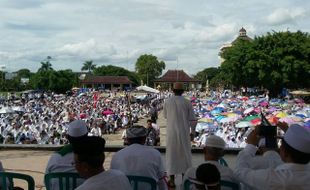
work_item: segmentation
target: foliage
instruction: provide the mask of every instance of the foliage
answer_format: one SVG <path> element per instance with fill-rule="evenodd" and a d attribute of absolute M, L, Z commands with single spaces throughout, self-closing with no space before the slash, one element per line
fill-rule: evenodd
<path fill-rule="evenodd" d="M 139 57 L 135 65 L 135 70 L 140 78 L 142 80 L 147 83 L 148 86 L 152 86 L 154 79 L 158 78 L 162 73 L 162 72 L 165 68 L 165 63 L 162 61 L 158 61 L 157 57 L 150 54 L 151 55 L 144 54 Z"/>
<path fill-rule="evenodd" d="M 76 85 L 78 80 L 77 75 L 72 72 L 72 70 L 62 70 L 58 71 L 50 70 L 51 71 L 38 72 L 31 77 L 30 82 L 32 85 L 34 89 L 38 89 L 48 91 L 53 91 L 57 93 L 64 93 L 69 90 L 75 85 Z"/>
<path fill-rule="evenodd" d="M 83 67 L 81 69 L 82 71 L 87 70 L 90 74 L 96 67 L 96 65 L 92 63 L 94 62 L 91 60 L 87 60 L 89 61 L 85 61 L 83 64 Z"/>
<path fill-rule="evenodd" d="M 43 61 L 41 61 L 41 66 L 38 71 L 38 72 L 47 71 L 53 70 L 52 65 L 50 62 L 52 58 L 51 56 L 47 56 L 47 58 Z"/>
<path fill-rule="evenodd" d="M 106 66 L 102 66 L 95 68 L 93 72 L 95 74 L 93 75 L 108 76 L 127 76 L 135 85 L 139 84 L 139 77 L 133 72 L 127 70 L 121 67 L 113 66 L 114 65 L 110 65 Z"/>
<path fill-rule="evenodd" d="M 237 87 L 244 86 L 250 87 L 255 86 L 266 88 L 270 90 L 273 95 L 277 94 L 283 87 L 290 88 L 309 88 L 310 86 L 310 74 L 310 37 L 308 33 L 304 33 L 299 31 L 294 33 L 288 31 L 286 32 L 279 32 L 267 33 L 267 35 L 255 38 L 253 42 L 243 41 L 237 41 L 232 47 L 225 50 L 223 54 L 224 61 L 221 66 L 221 68 L 226 80 Z"/>
<path fill-rule="evenodd" d="M 215 77 L 219 74 L 220 70 L 219 68 L 211 67 L 198 72 L 194 77 L 196 79 L 202 81 L 202 85 L 205 86 L 206 86 L 206 83 L 208 79 L 209 81 L 209 82 Z M 214 85 L 213 87 L 215 87 Z M 209 84 L 210 86 L 210 83 Z"/>

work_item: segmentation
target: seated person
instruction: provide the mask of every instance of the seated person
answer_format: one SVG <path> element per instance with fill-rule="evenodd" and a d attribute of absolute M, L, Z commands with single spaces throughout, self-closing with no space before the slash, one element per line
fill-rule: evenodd
<path fill-rule="evenodd" d="M 152 147 L 145 145 L 147 131 L 146 127 L 135 125 L 135 126 L 127 128 L 126 133 L 127 142 L 129 143 L 129 146 L 122 149 L 114 154 L 111 161 L 111 169 L 115 169 L 119 170 L 123 172 L 127 175 L 133 175 L 150 177 L 154 179 L 158 184 L 158 189 L 163 190 L 167 188 L 164 179 L 165 175 L 165 171 L 163 161 L 160 152 Z M 147 190 L 147 186 L 145 189 L 143 185 L 138 189 Z"/>
<path fill-rule="evenodd" d="M 191 176 L 188 176 L 188 178 L 191 183 L 195 185 L 196 186 L 192 186 L 191 184 L 191 190 L 220 190 L 221 188 L 220 182 L 221 178 L 220 172 L 219 171 L 215 165 L 209 163 L 206 163 L 199 165 L 195 171 Z"/>
<path fill-rule="evenodd" d="M 73 144 L 75 167 L 81 177 L 86 178 L 86 180 L 83 184 L 76 188 L 76 190 L 131 190 L 131 186 L 126 175 L 120 171 L 111 169 L 106 171 L 103 166 L 105 158 L 104 151 L 105 145 L 105 141 L 102 137 L 90 136 L 92 137 L 87 137 L 81 140 L 80 142 Z"/>
<path fill-rule="evenodd" d="M 88 130 L 86 124 L 83 120 L 75 120 L 69 124 L 68 131 L 68 135 L 67 137 L 70 143 L 70 144 L 66 145 L 57 152 L 53 154 L 52 155 L 49 160 L 47 164 L 45 173 L 62 172 L 72 172 L 77 173 L 73 163 L 74 163 L 74 157 L 72 144 L 78 142 L 82 139 L 88 136 Z M 57 180 L 55 179 L 54 179 L 51 184 L 51 189 L 55 190 L 59 189 Z M 78 179 L 78 184 L 80 184 L 84 181 L 82 179 Z"/>
<path fill-rule="evenodd" d="M 221 165 L 219 162 L 220 158 L 224 157 L 224 151 L 226 144 L 224 140 L 220 137 L 215 135 L 211 135 L 206 138 L 204 150 L 204 157 L 205 163 L 209 163 L 215 165 L 219 171 L 221 175 L 221 180 L 224 180 L 236 183 L 239 183 L 233 172 L 229 167 Z M 192 167 L 187 170 L 185 174 L 184 179 L 185 180 L 189 177 L 187 176 L 192 176 L 195 171 L 196 171 L 196 167 Z M 230 189 L 228 188 L 222 188 L 225 189 Z"/>

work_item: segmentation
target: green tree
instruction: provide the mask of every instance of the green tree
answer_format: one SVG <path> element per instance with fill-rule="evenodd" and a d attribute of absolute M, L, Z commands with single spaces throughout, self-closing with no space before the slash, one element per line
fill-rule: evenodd
<path fill-rule="evenodd" d="M 110 65 L 106 66 L 100 66 L 94 69 L 93 73 L 94 75 L 107 76 L 127 76 L 134 84 L 138 85 L 139 83 L 139 78 L 136 73 L 129 71 L 121 67 L 113 66 L 114 65 Z"/>
<path fill-rule="evenodd" d="M 219 68 L 211 67 L 198 72 L 194 77 L 195 79 L 203 81 L 202 82 L 203 87 L 207 85 L 206 84 L 207 80 L 209 80 L 209 82 L 217 75 L 220 73 L 220 69 Z"/>
<path fill-rule="evenodd" d="M 50 62 L 52 58 L 51 56 L 47 56 L 47 58 L 43 61 L 41 61 L 41 66 L 38 71 L 40 72 L 43 71 L 48 71 L 53 70 L 52 65 Z"/>
<path fill-rule="evenodd" d="M 64 93 L 69 90 L 75 85 L 76 85 L 78 80 L 77 75 L 72 72 L 72 70 L 62 70 L 58 71 L 50 70 L 49 71 L 39 72 L 35 73 L 30 79 L 30 82 L 34 89 L 39 89 L 47 91 L 52 91 L 58 93 Z"/>
<path fill-rule="evenodd" d="M 245 67 L 249 60 L 249 56 L 253 50 L 252 46 L 252 42 L 243 40 L 237 40 L 231 48 L 226 49 L 223 54 L 223 58 L 226 60 L 222 63 L 221 68 L 223 75 L 221 76 L 224 76 L 226 81 L 238 88 L 242 86 L 249 86 L 249 84 L 250 80 L 246 77 L 248 77 L 247 72 L 245 69 Z"/>
<path fill-rule="evenodd" d="M 277 95 L 283 87 L 292 88 L 310 88 L 310 80 L 304 80 L 310 78 L 310 38 L 309 33 L 304 33 L 300 31 L 296 32 L 288 32 L 278 32 L 268 33 L 264 36 L 256 37 L 252 42 L 238 41 L 230 48 L 224 51 L 223 56 L 225 60 L 221 65 L 221 69 L 226 80 L 231 84 L 237 87 L 244 86 L 256 86 L 266 88 L 270 91 L 272 96 Z"/>
<path fill-rule="evenodd" d="M 157 57 L 153 55 L 149 54 L 151 55 L 144 54 L 139 57 L 135 65 L 135 70 L 140 78 L 141 79 L 145 82 L 148 86 L 153 84 L 154 79 L 158 78 L 162 73 L 162 72 L 165 68 L 165 63 L 162 61 L 158 61 Z"/>
<path fill-rule="evenodd" d="M 83 64 L 83 67 L 81 69 L 82 71 L 87 70 L 90 74 L 96 67 L 96 65 L 92 63 L 94 62 L 91 60 L 87 60 L 89 61 L 85 61 Z"/>

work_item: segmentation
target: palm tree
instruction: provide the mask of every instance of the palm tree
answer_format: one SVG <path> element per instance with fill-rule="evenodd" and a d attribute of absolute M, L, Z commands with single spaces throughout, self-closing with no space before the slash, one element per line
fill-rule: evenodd
<path fill-rule="evenodd" d="M 41 61 L 41 66 L 38 71 L 46 71 L 53 70 L 52 65 L 50 62 L 50 60 L 53 58 L 50 56 L 46 56 L 48 57 L 44 60 L 46 61 Z"/>
<path fill-rule="evenodd" d="M 88 70 L 89 73 L 95 69 L 96 67 L 96 65 L 92 63 L 94 62 L 91 60 L 87 60 L 89 61 L 85 61 L 83 64 L 83 67 L 81 68 L 82 72 L 84 70 Z"/>

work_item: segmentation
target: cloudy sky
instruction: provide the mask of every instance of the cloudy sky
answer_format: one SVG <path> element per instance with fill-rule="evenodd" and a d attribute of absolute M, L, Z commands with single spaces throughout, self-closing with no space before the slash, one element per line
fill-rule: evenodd
<path fill-rule="evenodd" d="M 41 66 L 40 62 L 48 56 L 53 58 L 51 62 L 54 69 L 71 69 L 79 72 L 85 60 L 93 60 L 95 65 L 113 65 L 123 67 L 133 71 L 136 60 L 141 54 L 152 54 L 166 62 L 166 69 L 182 69 L 192 75 L 208 67 L 218 67 L 220 62 L 218 56 L 219 48 L 224 44 L 233 41 L 237 36 L 240 28 L 244 27 L 250 37 L 260 36 L 273 31 L 297 31 L 310 32 L 310 1 L 302 0 L 0 0 L 0 65 L 6 65 L 6 71 L 10 72 L 25 68 L 35 71 Z"/>

